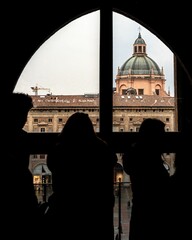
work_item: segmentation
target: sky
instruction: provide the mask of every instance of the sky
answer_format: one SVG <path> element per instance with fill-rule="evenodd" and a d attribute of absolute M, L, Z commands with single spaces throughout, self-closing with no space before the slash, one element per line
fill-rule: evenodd
<path fill-rule="evenodd" d="M 19 78 L 16 86 L 13 92 L 23 92 L 32 95 L 36 94 L 31 87 L 38 87 L 38 95 L 44 95 L 50 93 L 54 95 L 80 95 L 90 93 L 94 94 L 99 92 L 99 10 L 74 20 L 61 28 L 46 40 L 33 55 L 23 70 Z M 125 61 L 131 57 L 133 53 L 133 45 L 138 36 L 139 31 L 146 44 L 146 54 L 155 61 L 161 69 L 163 66 L 166 81 L 165 86 L 166 91 L 170 90 L 171 96 L 174 96 L 173 71 L 173 53 L 158 38 L 145 28 L 138 23 L 118 13 L 113 13 L 113 82 L 115 88 L 115 79 L 118 67 L 121 67 Z"/>

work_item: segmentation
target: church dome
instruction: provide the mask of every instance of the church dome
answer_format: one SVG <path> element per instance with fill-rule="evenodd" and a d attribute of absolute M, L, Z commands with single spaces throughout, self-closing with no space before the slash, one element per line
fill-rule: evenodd
<path fill-rule="evenodd" d="M 157 75 L 161 75 L 161 72 L 159 67 L 155 61 L 149 57 L 144 55 L 142 56 L 133 56 L 126 61 L 122 66 L 120 69 L 119 74 L 120 75 L 125 75 L 130 74 L 135 75 L 133 74 L 139 75 L 137 74 L 145 75 L 152 74 Z"/>
<path fill-rule="evenodd" d="M 118 75 L 126 75 L 130 74 L 135 75 L 148 75 L 152 74 L 157 75 L 162 75 L 162 73 L 158 65 L 154 60 L 147 56 L 146 51 L 146 44 L 142 37 L 141 36 L 140 32 L 139 35 L 137 39 L 135 41 L 133 47 L 134 45 L 134 52 L 132 56 L 121 66 L 118 72 Z"/>

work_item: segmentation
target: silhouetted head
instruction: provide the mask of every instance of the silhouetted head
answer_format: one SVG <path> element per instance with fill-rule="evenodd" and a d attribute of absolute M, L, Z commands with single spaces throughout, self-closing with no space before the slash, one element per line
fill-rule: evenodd
<path fill-rule="evenodd" d="M 88 114 L 81 112 L 76 112 L 69 117 L 63 129 L 59 135 L 59 139 L 67 139 L 65 140 L 71 139 L 75 141 L 77 139 L 89 139 L 95 136 L 95 132 L 91 120 L 88 115 Z"/>
<path fill-rule="evenodd" d="M 162 139 L 162 137 L 165 132 L 165 124 L 161 120 L 154 118 L 146 118 L 148 119 L 144 119 L 139 129 L 140 140 L 142 141 L 143 145 L 147 145 L 155 150 L 156 149 L 160 149 L 163 147 L 164 143 Z"/>
<path fill-rule="evenodd" d="M 7 114 L 8 118 L 9 128 L 15 130 L 19 130 L 23 128 L 27 120 L 27 116 L 29 111 L 33 106 L 33 102 L 31 96 L 27 95 L 29 94 L 21 93 L 11 93 L 13 94 L 9 95 L 9 106 L 7 110 L 8 112 Z"/>
<path fill-rule="evenodd" d="M 139 129 L 140 134 L 143 135 L 155 135 L 153 136 L 164 133 L 165 131 L 165 126 L 164 122 L 161 121 L 161 120 L 154 118 L 146 118 L 148 119 L 144 119 Z"/>

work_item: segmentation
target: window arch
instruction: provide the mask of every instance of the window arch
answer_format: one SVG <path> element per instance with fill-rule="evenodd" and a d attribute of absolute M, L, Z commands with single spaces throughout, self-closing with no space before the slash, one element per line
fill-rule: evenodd
<path fill-rule="evenodd" d="M 96 70 L 93 75 L 90 75 L 89 80 L 95 75 L 97 75 L 96 92 L 100 94 L 100 114 L 99 118 L 100 124 L 100 131 L 102 135 L 107 136 L 111 135 L 113 121 L 111 117 L 113 104 L 113 97 L 111 94 L 111 89 L 114 89 L 114 80 L 115 76 L 114 74 L 117 70 L 114 64 L 116 60 L 114 53 L 117 47 L 119 51 L 119 45 L 115 46 L 116 38 L 120 32 L 115 32 L 114 24 L 115 26 L 117 21 L 117 16 L 121 16 L 123 18 L 122 23 L 124 23 L 128 17 L 120 14 L 118 12 L 108 11 L 102 9 L 88 14 L 76 19 L 65 26 L 47 40 L 42 46 L 33 56 L 24 70 L 24 72 L 20 77 L 21 79 L 26 80 L 25 71 L 31 63 L 37 62 L 28 76 L 32 78 L 34 82 L 27 87 L 36 93 L 38 93 L 32 90 L 36 89 L 39 91 L 47 91 L 49 95 L 52 88 L 46 86 L 47 82 L 46 71 L 50 73 L 53 72 L 52 66 L 56 60 L 56 55 L 45 56 L 43 61 L 45 65 L 41 65 L 38 61 L 40 57 L 40 49 L 42 53 L 49 52 L 49 46 L 52 52 L 57 50 L 52 47 L 54 44 L 50 42 L 54 39 L 56 43 L 55 46 L 59 49 L 59 40 L 64 41 L 61 37 L 61 32 L 65 29 L 67 33 L 64 38 L 71 39 L 70 44 L 75 39 L 79 45 L 77 44 L 80 48 L 76 48 L 70 45 L 67 46 L 70 54 L 73 50 L 76 54 L 70 62 L 67 54 L 65 51 L 66 58 L 61 59 L 61 66 L 55 70 L 59 73 L 63 67 L 66 72 L 72 65 L 72 70 L 64 76 L 69 79 L 64 79 L 66 85 L 55 84 L 55 81 L 52 81 L 52 87 L 58 85 L 59 89 L 64 89 L 59 94 L 63 91 L 66 95 L 66 89 L 74 80 L 72 91 L 69 93 L 71 94 L 82 85 L 81 81 L 85 79 L 85 74 L 89 75 L 88 68 L 85 63 L 85 68 L 84 72 L 80 72 L 79 68 L 77 68 L 81 61 L 81 56 L 83 56 L 86 51 L 90 53 L 90 49 L 86 49 L 79 54 L 78 50 L 83 48 L 78 37 L 81 34 L 74 35 L 76 34 L 71 35 L 71 29 L 75 23 L 80 19 L 87 18 L 87 16 L 96 15 L 97 20 L 94 22 L 94 26 L 93 26 L 87 30 L 89 31 L 97 27 L 96 33 L 89 34 L 96 36 L 96 41 L 92 38 L 88 41 L 93 41 L 97 48 L 94 50 L 92 60 L 96 55 L 96 60 L 92 64 Z M 27 86 L 19 78 L 16 88 L 19 87 Z M 39 87 L 35 82 L 33 78 L 39 79 L 44 78 Z M 141 95 L 145 93 L 144 89 L 139 88 L 135 90 Z M 38 67 L 45 69 L 43 75 L 38 75 L 37 72 L 40 71 Z M 134 26 L 139 29 L 138 34 L 141 29 L 139 25 Z M 76 72 L 78 76 L 78 79 L 74 81 Z M 154 91 L 158 95 L 159 93 L 155 87 Z M 100 21 L 100 36 L 98 28 Z M 83 27 L 86 28 L 85 19 Z M 51 59 L 50 63 L 46 60 L 49 58 Z M 88 81 L 84 84 L 88 87 Z M 123 51 L 126 52 L 129 46 Z M 146 53 L 146 48 L 144 48 L 144 53 Z M 99 40 L 100 42 L 100 51 L 99 48 Z M 123 64 L 123 62 L 119 62 L 119 64 Z M 48 68 L 44 67 L 48 64 Z M 54 71 L 55 76 L 57 77 L 57 75 Z M 81 83 L 80 86 L 76 83 Z M 120 86 L 127 86 L 123 84 Z M 126 32 L 125 28 L 123 32 Z M 122 37 L 125 38 L 125 34 Z M 57 34 L 57 40 L 55 39 Z M 129 56 L 127 53 L 127 59 Z M 113 76 L 111 73 L 113 70 Z M 99 129 L 98 125 L 96 129 Z M 99 54 L 100 56 L 100 62 L 99 59 Z"/>

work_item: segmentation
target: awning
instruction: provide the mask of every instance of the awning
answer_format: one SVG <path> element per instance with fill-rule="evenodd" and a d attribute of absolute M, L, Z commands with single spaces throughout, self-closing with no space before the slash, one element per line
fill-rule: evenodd
<path fill-rule="evenodd" d="M 33 175 L 51 175 L 51 172 L 48 168 L 46 164 L 41 164 L 37 166 L 36 166 L 33 171 Z"/>

